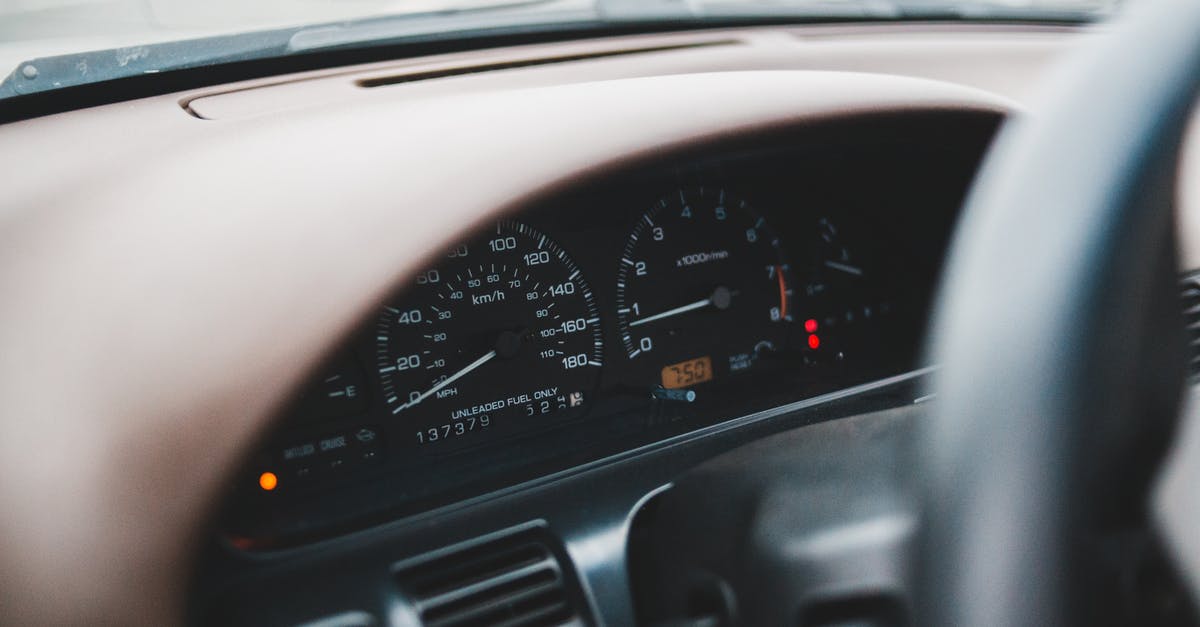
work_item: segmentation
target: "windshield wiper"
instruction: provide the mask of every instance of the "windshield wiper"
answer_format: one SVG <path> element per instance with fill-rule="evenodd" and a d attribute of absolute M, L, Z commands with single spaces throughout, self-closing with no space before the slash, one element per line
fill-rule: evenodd
<path fill-rule="evenodd" d="M 22 62 L 0 83 L 0 99 L 33 94 L 134 76 L 294 55 L 330 49 L 427 41 L 453 34 L 456 38 L 506 32 L 538 26 L 545 28 L 558 26 L 566 22 L 597 19 L 590 0 L 515 0 L 506 4 L 422 13 L 397 14 L 332 23 L 222 35 L 42 57 Z M 548 10 L 544 7 L 562 4 L 588 7 L 585 11 Z"/>
<path fill-rule="evenodd" d="M 357 50 L 394 46 L 556 32 L 602 32 L 606 29 L 644 25 L 651 27 L 672 24 L 682 28 L 720 23 L 735 24 L 840 21 L 950 20 L 969 19 L 1010 20 L 1087 21 L 1107 15 L 1104 10 L 1044 11 L 1028 6 L 1016 8 L 999 0 L 792 0 L 515 0 L 506 4 L 424 13 L 398 14 L 339 22 L 150 44 L 38 58 L 20 63 L 0 84 L 0 100 L 142 75 L 339 50 Z M 1114 6 L 1118 0 L 1092 0 L 1095 5 Z M 309 62 L 312 67 L 325 67 L 318 62 Z"/>
<path fill-rule="evenodd" d="M 0 84 L 0 99 L 43 92 L 144 74 L 151 74 L 195 67 L 255 59 L 285 53 L 292 31 L 285 29 L 124 47 L 37 58 L 20 63 Z"/>

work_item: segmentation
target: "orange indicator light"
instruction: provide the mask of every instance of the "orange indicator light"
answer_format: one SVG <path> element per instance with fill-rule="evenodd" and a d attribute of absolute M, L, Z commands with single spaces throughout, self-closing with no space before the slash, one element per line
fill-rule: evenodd
<path fill-rule="evenodd" d="M 265 491 L 272 491 L 278 486 L 278 478 L 273 472 L 264 472 L 260 475 L 259 482 L 260 487 Z"/>

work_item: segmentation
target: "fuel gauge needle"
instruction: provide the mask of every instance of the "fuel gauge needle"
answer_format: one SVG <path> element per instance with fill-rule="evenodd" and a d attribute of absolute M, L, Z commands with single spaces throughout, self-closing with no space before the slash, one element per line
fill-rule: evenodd
<path fill-rule="evenodd" d="M 860 268 L 834 261 L 826 260 L 824 263 L 827 267 L 857 276 L 862 276 L 864 272 Z"/>
<path fill-rule="evenodd" d="M 443 380 L 415 398 L 397 407 L 393 412 L 394 414 L 420 403 L 428 397 L 436 393 L 471 372 L 488 362 L 497 356 L 497 351 L 493 349 L 459 371 Z"/>

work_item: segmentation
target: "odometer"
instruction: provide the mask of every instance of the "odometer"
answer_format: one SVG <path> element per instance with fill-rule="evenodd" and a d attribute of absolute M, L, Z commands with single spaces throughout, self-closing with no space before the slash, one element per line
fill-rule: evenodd
<path fill-rule="evenodd" d="M 386 305 L 376 325 L 377 364 L 385 399 L 392 414 L 409 428 L 413 443 L 445 448 L 581 417 L 595 388 L 603 354 L 599 318 L 593 295 L 577 266 L 558 245 L 543 234 L 523 224 L 505 221 L 484 235 L 452 250 L 442 263 L 425 271 L 399 299 Z"/>
<path fill-rule="evenodd" d="M 710 356 L 703 356 L 683 362 L 666 366 L 661 370 L 663 388 L 668 389 L 686 388 L 711 380 L 713 375 L 712 370 L 712 362 Z"/>

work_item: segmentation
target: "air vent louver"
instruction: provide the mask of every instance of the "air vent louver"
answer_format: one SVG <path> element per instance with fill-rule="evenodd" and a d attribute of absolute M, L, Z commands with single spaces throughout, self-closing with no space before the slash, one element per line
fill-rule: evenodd
<path fill-rule="evenodd" d="M 1193 275 L 1181 281 L 1181 299 L 1189 343 L 1188 358 L 1188 376 L 1193 379 L 1200 378 L 1200 275 Z"/>
<path fill-rule="evenodd" d="M 414 603 L 423 625 L 430 627 L 546 627 L 565 625 L 583 625 L 575 600 L 573 581 L 568 579 L 557 557 L 541 534 L 536 532 L 522 533 L 448 552 L 430 559 L 402 564 L 395 574 L 399 585 Z"/>

